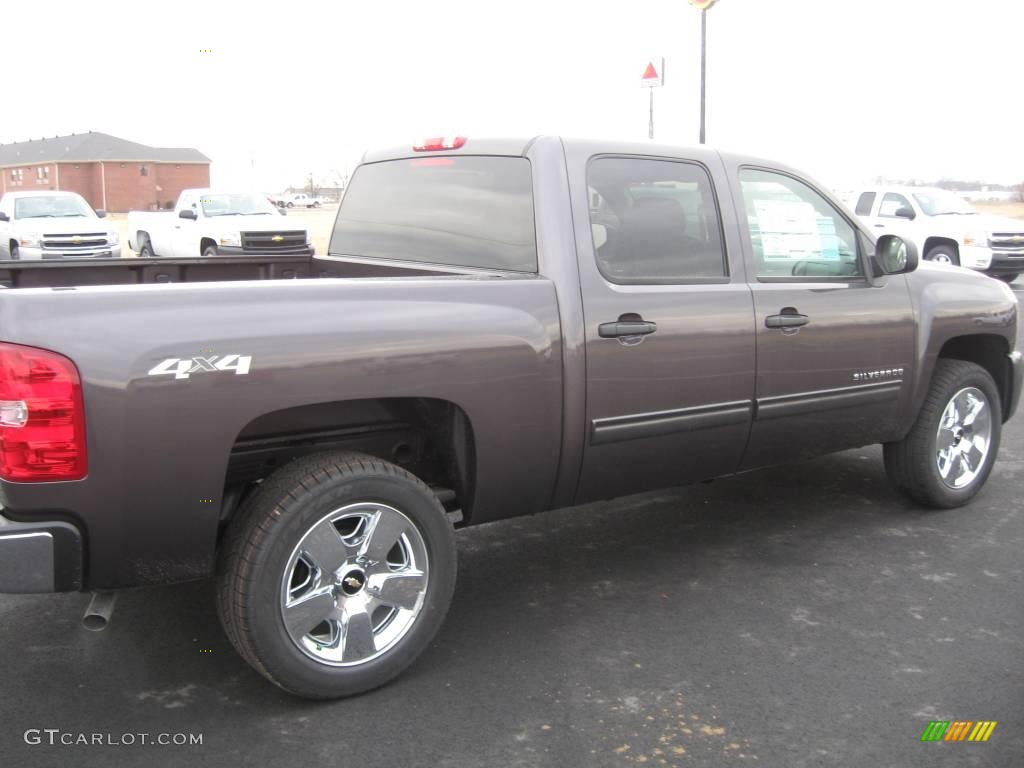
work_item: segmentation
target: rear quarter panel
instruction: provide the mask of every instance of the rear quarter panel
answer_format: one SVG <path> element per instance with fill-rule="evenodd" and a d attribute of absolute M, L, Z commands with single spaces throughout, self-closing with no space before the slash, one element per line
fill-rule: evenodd
<path fill-rule="evenodd" d="M 88 579 L 92 589 L 202 577 L 211 571 L 227 462 L 236 436 L 256 417 L 287 407 L 351 399 L 389 397 L 429 397 L 449 400 L 463 409 L 472 423 L 476 450 L 476 522 L 540 510 L 549 502 L 555 478 L 561 433 L 561 349 L 553 284 L 540 278 L 449 278 L 336 279 L 0 291 L 0 339 L 59 351 L 77 363 L 83 381 L 90 473 L 83 481 L 45 484 L 0 483 L 0 503 L 17 519 L 64 517 L 86 528 Z M 228 371 L 195 373 L 184 379 L 146 374 L 165 359 L 228 354 L 252 355 L 251 372 L 244 376 Z"/>

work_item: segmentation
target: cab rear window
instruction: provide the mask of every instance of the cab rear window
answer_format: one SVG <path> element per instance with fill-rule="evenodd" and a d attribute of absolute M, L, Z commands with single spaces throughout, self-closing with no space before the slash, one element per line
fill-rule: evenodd
<path fill-rule="evenodd" d="M 538 271 L 530 162 L 523 157 L 455 156 L 444 155 L 387 161 L 360 166 L 351 179 L 338 214 L 329 249 L 331 255 L 392 259 L 442 265 L 530 272 Z"/>

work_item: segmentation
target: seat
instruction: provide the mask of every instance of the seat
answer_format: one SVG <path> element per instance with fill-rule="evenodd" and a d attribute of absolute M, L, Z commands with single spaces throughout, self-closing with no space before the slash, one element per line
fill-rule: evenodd
<path fill-rule="evenodd" d="M 603 256 L 607 262 L 612 262 L 613 272 L 619 276 L 635 279 L 680 279 L 705 276 L 722 276 L 723 270 L 721 249 L 716 245 L 687 235 L 687 219 L 681 205 L 674 198 L 650 196 L 637 199 L 632 206 L 621 213 L 620 222 L 622 237 L 614 252 Z"/>

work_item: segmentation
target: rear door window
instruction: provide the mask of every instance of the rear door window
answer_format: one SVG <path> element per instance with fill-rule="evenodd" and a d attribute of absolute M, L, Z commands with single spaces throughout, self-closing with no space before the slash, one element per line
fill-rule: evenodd
<path fill-rule="evenodd" d="M 865 192 L 860 195 L 856 205 L 855 214 L 862 216 L 869 216 L 876 196 L 876 192 Z"/>
<path fill-rule="evenodd" d="M 519 157 L 441 155 L 386 161 L 360 166 L 351 179 L 336 220 L 329 249 L 331 255 L 391 259 L 442 265 L 529 272 L 537 272 L 537 253 L 534 220 L 531 167 L 527 159 Z"/>
<path fill-rule="evenodd" d="M 720 219 L 709 176 L 703 167 L 690 162 L 620 157 L 598 157 L 591 162 L 588 172 L 588 193 L 592 234 L 598 267 L 604 277 L 612 283 L 682 283 L 713 279 L 723 280 L 727 274 Z"/>

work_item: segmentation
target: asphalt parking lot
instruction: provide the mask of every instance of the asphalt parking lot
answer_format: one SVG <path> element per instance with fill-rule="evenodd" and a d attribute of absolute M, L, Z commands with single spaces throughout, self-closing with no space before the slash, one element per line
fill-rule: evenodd
<path fill-rule="evenodd" d="M 0 596 L 1 656 L 0 765 L 142 765 L 521 766 L 1012 766 L 1024 759 L 1024 514 L 1018 491 L 1024 474 L 1024 415 L 1005 428 L 1000 459 L 984 493 L 967 509 L 934 513 L 916 508 L 889 490 L 876 447 L 701 485 L 500 523 L 459 533 L 460 579 L 450 617 L 433 645 L 410 671 L 388 687 L 354 699 L 317 705 L 295 699 L 270 686 L 235 655 L 217 625 L 210 582 L 134 591 L 121 595 L 111 628 L 96 635 L 79 627 L 86 595 Z M 24 743 L 27 729 L 54 729 L 73 734 L 202 733 L 202 746 L 68 746 Z M 930 720 L 998 720 L 988 743 L 920 743 L 921 732 Z"/>

